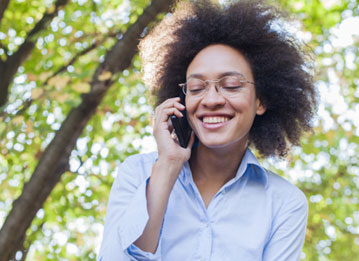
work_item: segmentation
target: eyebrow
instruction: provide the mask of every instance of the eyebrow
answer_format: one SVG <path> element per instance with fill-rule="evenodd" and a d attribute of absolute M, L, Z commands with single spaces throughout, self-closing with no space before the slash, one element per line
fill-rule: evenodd
<path fill-rule="evenodd" d="M 229 72 L 224 72 L 218 75 L 218 79 L 219 79 L 226 76 L 235 75 L 239 75 L 244 77 L 245 76 L 241 73 L 234 71 L 227 71 Z M 204 75 L 200 74 L 190 74 L 187 79 L 193 78 L 197 78 L 201 79 L 205 78 Z"/>

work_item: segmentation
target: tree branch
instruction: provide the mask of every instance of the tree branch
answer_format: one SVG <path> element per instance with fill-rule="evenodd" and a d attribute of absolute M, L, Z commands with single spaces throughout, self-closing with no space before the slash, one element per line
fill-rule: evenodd
<path fill-rule="evenodd" d="M 108 34 L 103 38 L 99 40 L 95 40 L 93 44 L 76 54 L 75 55 L 69 62 L 63 65 L 59 68 L 50 76 L 44 81 L 43 85 L 47 85 L 50 79 L 60 74 L 66 70 L 68 66 L 73 65 L 80 57 L 85 55 L 91 51 L 95 49 L 103 43 L 110 37 L 114 37 L 122 32 L 118 32 L 116 33 L 111 32 Z M 16 115 L 20 115 L 24 113 L 31 105 L 33 101 L 34 100 L 30 98 L 30 99 L 25 100 L 23 106 L 16 113 Z M 0 112 L 0 117 L 5 117 L 9 114 L 4 111 Z M 0 67 L 1 69 L 1 64 L 2 62 L 0 60 Z"/>
<path fill-rule="evenodd" d="M 3 16 L 3 15 L 8 6 L 10 0 L 0 0 L 0 25 L 2 20 Z"/>
<path fill-rule="evenodd" d="M 44 85 L 47 85 L 49 80 L 54 77 L 63 72 L 67 69 L 68 66 L 72 65 L 82 56 L 97 48 L 97 47 L 103 43 L 110 37 L 114 37 L 117 33 L 110 33 L 100 40 L 98 40 L 96 39 L 93 44 L 76 54 L 71 60 L 60 68 L 53 74 L 46 79 L 44 83 Z"/>
<path fill-rule="evenodd" d="M 100 76 L 107 72 L 117 73 L 129 67 L 133 58 L 137 51 L 137 47 L 141 34 L 147 25 L 156 18 L 158 13 L 168 10 L 172 0 L 153 0 L 150 6 L 145 9 L 145 10 L 135 23 L 131 25 L 123 36 L 113 47 L 107 54 L 103 63 L 99 65 L 93 76 L 90 92 L 83 95 L 81 104 L 77 107 L 72 109 L 53 139 L 42 155 L 29 182 L 25 184 L 22 193 L 19 198 L 14 201 L 12 209 L 8 215 L 0 232 L 0 261 L 7 261 L 10 256 L 17 250 L 16 247 L 30 225 L 37 212 L 42 206 L 54 187 L 59 181 L 62 175 L 68 168 L 69 157 L 76 143 L 84 128 L 96 110 L 102 99 L 114 81 L 110 79 L 103 80 Z"/>
<path fill-rule="evenodd" d="M 30 55 L 37 41 L 39 32 L 40 32 L 47 28 L 47 27 L 54 17 L 57 16 L 59 10 L 63 8 L 70 0 L 57 0 L 53 11 L 48 10 L 29 33 L 24 41 L 13 55 L 9 56 L 5 63 L 5 65 L 0 72 L 0 77 L 2 80 L 0 83 L 0 107 L 4 105 L 7 101 L 9 89 L 9 87 L 18 69 Z"/>

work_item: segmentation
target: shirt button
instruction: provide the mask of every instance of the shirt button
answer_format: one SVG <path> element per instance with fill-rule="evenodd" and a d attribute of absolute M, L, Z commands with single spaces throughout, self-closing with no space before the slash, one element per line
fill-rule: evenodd
<path fill-rule="evenodd" d="M 226 194 L 226 190 L 224 188 L 221 193 L 223 195 L 225 195 Z"/>

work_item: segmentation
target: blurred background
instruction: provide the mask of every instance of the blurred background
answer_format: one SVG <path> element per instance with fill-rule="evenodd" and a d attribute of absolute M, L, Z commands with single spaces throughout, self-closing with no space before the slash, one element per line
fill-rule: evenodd
<path fill-rule="evenodd" d="M 150 113 L 153 109 L 149 91 L 142 81 L 141 66 L 136 47 L 139 39 L 167 13 L 173 1 L 167 0 L 12 0 L 0 0 L 0 260 L 95 260 L 100 246 L 108 196 L 119 164 L 131 154 L 155 150 L 156 146 L 152 136 Z M 285 177 L 304 191 L 308 199 L 310 208 L 306 240 L 301 258 L 309 261 L 359 260 L 359 88 L 358 50 L 359 44 L 359 3 L 355 0 L 285 0 L 271 2 L 281 6 L 293 15 L 294 20 L 285 26 L 312 51 L 315 63 L 313 74 L 321 98 L 313 133 L 308 133 L 301 141 L 302 148 L 294 147 L 286 160 L 271 159 L 263 161 L 264 166 Z"/>

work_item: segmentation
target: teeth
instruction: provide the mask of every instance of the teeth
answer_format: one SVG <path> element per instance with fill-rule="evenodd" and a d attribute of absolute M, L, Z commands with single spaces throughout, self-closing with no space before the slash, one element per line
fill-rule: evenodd
<path fill-rule="evenodd" d="M 227 117 L 204 117 L 203 120 L 203 122 L 208 123 L 220 123 L 228 121 L 230 119 Z"/>

